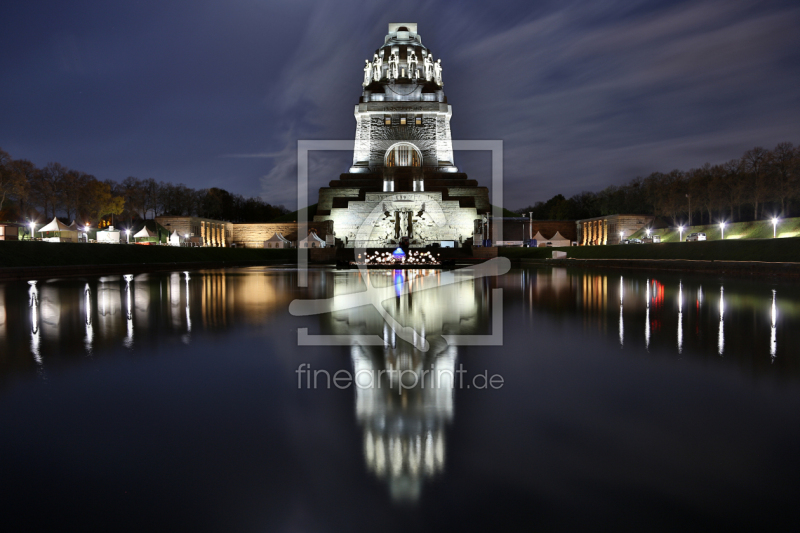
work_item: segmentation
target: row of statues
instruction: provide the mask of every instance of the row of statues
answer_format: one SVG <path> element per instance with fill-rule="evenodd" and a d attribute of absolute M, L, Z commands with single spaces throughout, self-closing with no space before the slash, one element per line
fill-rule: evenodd
<path fill-rule="evenodd" d="M 421 68 L 422 72 L 422 77 L 427 81 L 435 81 L 439 86 L 443 86 L 441 59 L 434 62 L 431 55 L 429 54 L 424 57 Z M 365 60 L 364 77 L 363 86 L 368 86 L 372 81 L 379 82 L 383 76 L 382 68 L 383 64 L 382 58 L 376 53 L 373 58 L 373 61 Z M 389 80 L 395 80 L 399 78 L 400 70 L 400 62 L 398 54 L 392 53 L 389 58 L 387 65 L 386 75 Z M 415 52 L 411 51 L 408 57 L 407 63 L 408 71 L 408 77 L 415 80 L 418 79 L 420 66 Z"/>

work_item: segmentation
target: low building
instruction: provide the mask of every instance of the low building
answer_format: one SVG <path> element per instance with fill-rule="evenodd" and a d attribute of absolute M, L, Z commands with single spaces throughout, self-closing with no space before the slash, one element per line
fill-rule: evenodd
<path fill-rule="evenodd" d="M 0 224 L 0 241 L 15 241 L 19 240 L 19 228 L 22 227 L 18 224 L 8 223 Z"/>
<path fill-rule="evenodd" d="M 638 231 L 652 224 L 655 217 L 651 215 L 618 214 L 575 221 L 579 245 L 585 246 L 618 244 Z"/>

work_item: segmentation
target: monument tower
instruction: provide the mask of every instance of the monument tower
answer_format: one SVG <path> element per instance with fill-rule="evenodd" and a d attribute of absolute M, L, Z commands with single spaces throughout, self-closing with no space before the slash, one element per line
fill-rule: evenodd
<path fill-rule="evenodd" d="M 474 220 L 490 210 L 488 189 L 471 180 L 455 166 L 450 128 L 452 110 L 444 93 L 442 61 L 423 45 L 415 23 L 391 23 L 383 44 L 363 66 L 362 97 L 355 107 L 356 129 L 353 163 L 348 172 L 321 189 L 315 222 L 333 220 L 336 236 L 348 247 L 382 248 L 405 243 L 412 247 L 422 247 L 438 242 L 468 242 L 473 236 Z"/>

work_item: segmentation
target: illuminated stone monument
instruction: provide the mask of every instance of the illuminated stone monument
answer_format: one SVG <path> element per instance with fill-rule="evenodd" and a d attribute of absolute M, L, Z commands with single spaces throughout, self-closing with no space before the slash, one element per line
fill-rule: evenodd
<path fill-rule="evenodd" d="M 466 243 L 473 237 L 474 221 L 490 210 L 488 190 L 458 171 L 454 161 L 450 127 L 452 111 L 443 90 L 443 69 L 441 59 L 434 60 L 432 52 L 423 45 L 415 23 L 391 23 L 384 43 L 363 66 L 362 97 L 355 108 L 356 130 L 353 163 L 348 172 L 321 189 L 315 222 L 333 221 L 335 235 L 348 247 L 392 248 L 404 241 L 412 247 L 420 247 L 442 241 Z"/>

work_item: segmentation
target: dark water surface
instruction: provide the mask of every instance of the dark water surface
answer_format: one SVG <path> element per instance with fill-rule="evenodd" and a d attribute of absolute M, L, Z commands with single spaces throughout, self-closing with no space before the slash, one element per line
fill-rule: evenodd
<path fill-rule="evenodd" d="M 500 278 L 456 279 L 439 272 L 370 272 L 388 321 L 371 305 L 298 317 L 288 312 L 292 300 L 326 298 L 364 290 L 359 273 L 320 269 L 309 272 L 308 288 L 298 288 L 298 273 L 274 267 L 0 284 L 0 477 L 3 530 L 195 531 L 626 530 L 724 529 L 797 530 L 800 458 L 800 283 L 685 275 L 554 269 L 515 269 Z"/>

